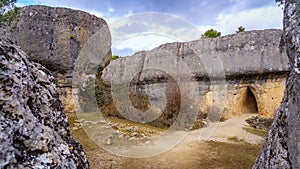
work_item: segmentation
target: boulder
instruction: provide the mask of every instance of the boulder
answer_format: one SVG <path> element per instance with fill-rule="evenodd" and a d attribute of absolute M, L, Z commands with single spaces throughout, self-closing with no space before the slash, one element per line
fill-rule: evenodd
<path fill-rule="evenodd" d="M 286 0 L 284 1 L 279 1 L 284 4 L 284 27 L 281 45 L 286 47 L 286 52 L 290 61 L 291 70 L 289 74 L 283 100 L 279 108 L 276 113 L 274 120 L 259 155 L 254 164 L 253 168 L 265 169 L 266 168 L 299 168 L 300 164 L 300 134 L 299 130 L 300 126 L 300 64 L 300 43 L 299 39 L 300 35 L 300 1 Z"/>
<path fill-rule="evenodd" d="M 102 34 L 96 37 L 99 38 L 95 46 L 101 46 L 101 51 L 97 51 L 99 55 L 104 55 L 103 59 L 99 65 L 91 65 L 95 63 L 88 62 L 89 68 L 94 67 L 94 69 L 99 68 L 100 71 L 108 64 L 111 59 L 111 50 L 110 33 L 107 24 L 103 19 L 82 11 L 65 8 L 42 6 L 39 5 L 35 6 L 30 6 L 22 7 L 16 19 L 8 26 L 0 25 L 0 35 L 9 39 L 22 48 L 28 55 L 30 60 L 41 64 L 53 73 L 54 76 L 57 80 L 57 89 L 66 111 L 72 112 L 75 110 L 76 102 L 74 102 L 72 94 L 72 78 L 75 65 L 82 49 L 91 36 L 98 32 Z"/>
<path fill-rule="evenodd" d="M 0 88 L 0 150 L 0 168 L 88 168 L 89 164 L 83 148 L 74 138 L 71 134 L 67 118 L 61 102 L 57 93 L 55 80 L 50 71 L 40 64 L 29 61 L 27 55 L 17 46 L 10 41 L 6 40 L 1 40 L 0 45 L 0 79 L 1 83 Z"/>

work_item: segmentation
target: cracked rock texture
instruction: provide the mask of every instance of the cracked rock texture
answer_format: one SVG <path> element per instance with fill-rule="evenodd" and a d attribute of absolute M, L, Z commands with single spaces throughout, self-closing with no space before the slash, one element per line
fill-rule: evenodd
<path fill-rule="evenodd" d="M 243 32 L 216 38 L 208 39 L 202 39 L 190 42 L 179 43 L 179 42 L 164 44 L 152 50 L 139 52 L 131 56 L 113 60 L 104 71 L 103 76 L 104 80 L 115 84 L 130 83 L 134 76 L 141 72 L 137 80 L 155 82 L 166 77 L 169 74 L 187 74 L 192 78 L 199 80 L 224 78 L 231 79 L 239 79 L 242 77 L 260 75 L 268 73 L 285 72 L 289 70 L 288 59 L 284 53 L 280 53 L 278 48 L 282 31 L 274 29 L 260 30 Z M 154 71 L 144 71 L 151 68 Z"/>
<path fill-rule="evenodd" d="M 300 121 L 300 57 L 300 1 L 292 0 L 284 0 L 284 30 L 282 38 L 282 43 L 286 48 L 286 52 L 290 61 L 291 69 L 288 79 L 283 100 L 279 108 L 276 113 L 276 115 L 259 156 L 256 160 L 253 168 L 258 168 L 262 169 L 269 168 L 299 168 L 300 166 Z"/>
<path fill-rule="evenodd" d="M 0 25 L 0 35 L 9 39 L 19 46 L 28 54 L 30 60 L 41 64 L 52 72 L 57 81 L 57 89 L 66 111 L 74 112 L 76 102 L 74 102 L 72 94 L 72 76 L 77 59 L 89 38 L 95 34 L 101 32 L 101 35 L 97 36 L 98 39 L 97 44 L 93 44 L 96 50 L 97 46 L 101 46 L 101 50 L 96 51 L 98 55 L 103 55 L 103 58 L 100 64 L 96 64 L 92 61 L 80 65 L 84 66 L 89 65 L 88 67 L 98 68 L 101 70 L 108 64 L 111 58 L 111 54 L 110 45 L 111 47 L 110 33 L 107 24 L 103 19 L 82 11 L 58 7 L 38 6 L 30 6 L 22 7 L 15 21 L 9 26 L 4 27 Z"/>
<path fill-rule="evenodd" d="M 219 111 L 225 118 L 243 113 L 251 113 L 263 117 L 274 117 L 274 113 L 278 107 L 283 97 L 287 74 L 290 69 L 288 57 L 285 53 L 280 52 L 279 48 L 282 30 L 268 29 L 243 32 L 211 39 L 202 39 L 190 42 L 178 43 L 180 42 L 164 44 L 152 50 L 139 52 L 131 56 L 112 60 L 108 66 L 103 70 L 103 80 L 114 85 L 135 85 L 152 100 L 158 100 L 160 103 L 160 96 L 147 91 L 161 90 L 163 94 L 166 93 L 168 77 L 173 77 L 177 83 L 188 81 L 195 84 L 196 91 L 193 93 L 198 96 L 190 96 L 190 100 L 199 99 L 199 113 L 205 113 L 212 112 L 217 106 Z M 171 90 L 175 92 L 167 94 L 173 97 L 181 91 Z"/>
<path fill-rule="evenodd" d="M 7 40 L 1 40 L 0 45 L 0 79 L 1 83 L 0 88 L 0 152 L 0 168 L 88 168 L 89 166 L 85 153 L 82 147 L 73 137 L 70 132 L 68 121 L 61 102 L 58 97 L 54 78 L 49 70 L 37 63 L 28 61 L 27 56 L 21 49 Z"/>

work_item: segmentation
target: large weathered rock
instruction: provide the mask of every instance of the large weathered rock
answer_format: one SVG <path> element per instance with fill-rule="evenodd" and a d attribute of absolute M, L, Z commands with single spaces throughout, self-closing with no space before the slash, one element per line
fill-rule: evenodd
<path fill-rule="evenodd" d="M 286 52 L 290 60 L 291 70 L 289 75 L 283 100 L 276 114 L 274 121 L 268 134 L 260 154 L 252 168 L 299 168 L 300 164 L 300 134 L 299 130 L 300 126 L 300 55 L 300 1 L 290 0 L 284 0 L 284 21 L 283 44 L 286 48 Z"/>
<path fill-rule="evenodd" d="M 71 135 L 68 122 L 61 102 L 58 97 L 56 89 L 55 80 L 49 70 L 39 64 L 28 61 L 27 56 L 20 48 L 7 41 L 0 41 L 0 79 L 1 83 L 0 88 L 0 150 L 0 168 L 89 168 L 86 156 L 82 147 Z"/>
<path fill-rule="evenodd" d="M 182 63 L 183 61 L 188 68 L 190 76 L 197 79 L 201 79 L 211 77 L 225 76 L 229 79 L 237 79 L 246 76 L 260 75 L 264 73 L 284 72 L 289 70 L 288 59 L 285 54 L 281 54 L 278 48 L 282 31 L 280 30 L 271 29 L 269 30 L 251 31 L 210 39 L 203 39 L 195 41 L 182 43 L 171 43 L 162 45 L 150 51 L 137 53 L 132 56 L 113 60 L 108 67 L 104 70 L 103 79 L 108 82 L 113 82 L 114 84 L 127 83 L 131 81 L 133 76 L 140 72 L 145 71 L 139 76 L 141 82 L 151 78 L 155 84 L 155 77 L 161 77 L 157 80 L 164 78 L 167 74 L 162 73 L 162 71 L 151 71 L 145 72 L 146 69 L 160 68 L 163 70 L 170 70 L 167 72 L 172 72 L 172 70 L 178 70 L 180 71 L 175 73 L 181 73 L 182 69 Z M 222 65 L 221 69 L 217 67 Z"/>
<path fill-rule="evenodd" d="M 174 77 L 177 82 L 184 81 L 189 81 L 195 83 L 198 89 L 200 99 L 199 108 L 200 113 L 206 113 L 218 106 L 224 108 L 220 113 L 227 117 L 244 113 L 255 113 L 263 117 L 273 117 L 276 110 L 281 102 L 285 85 L 287 73 L 289 69 L 288 59 L 285 53 L 281 53 L 278 48 L 282 32 L 281 30 L 270 29 L 270 30 L 249 31 L 211 39 L 205 39 L 189 42 L 164 44 L 150 51 L 145 51 L 137 53 L 132 56 L 111 61 L 111 63 L 103 70 L 103 79 L 106 83 L 110 83 L 116 85 L 133 83 L 137 84 L 141 82 L 145 84 L 144 89 L 149 90 L 152 84 L 152 89 L 156 90 L 158 86 L 164 91 L 166 88 L 168 76 Z M 220 94 L 216 96 L 216 91 L 222 91 Z M 219 102 L 215 99 L 219 99 L 222 103 Z M 161 85 L 155 85 L 156 83 L 160 83 Z"/>
<path fill-rule="evenodd" d="M 14 22 L 9 26 L 4 27 L 0 25 L 0 35 L 8 38 L 21 47 L 28 55 L 30 60 L 37 62 L 41 64 L 51 71 L 58 82 L 57 85 L 60 98 L 65 106 L 65 111 L 74 111 L 75 106 L 72 97 L 72 76 L 75 64 L 81 50 L 92 35 L 101 30 L 101 36 L 96 38 L 101 38 L 96 45 L 101 46 L 102 51 L 98 51 L 100 55 L 104 56 L 100 65 L 93 65 L 93 67 L 97 67 L 101 70 L 108 64 L 111 58 L 111 54 L 110 49 L 111 43 L 109 30 L 106 22 L 102 19 L 82 11 L 65 8 L 58 8 L 43 6 L 27 6 L 20 9 L 20 12 Z M 88 64 L 94 64 L 89 62 Z"/>

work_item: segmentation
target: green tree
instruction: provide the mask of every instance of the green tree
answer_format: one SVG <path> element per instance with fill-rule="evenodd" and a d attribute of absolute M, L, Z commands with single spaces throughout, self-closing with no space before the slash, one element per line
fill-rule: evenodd
<path fill-rule="evenodd" d="M 209 29 L 211 30 L 207 30 L 204 34 L 203 33 L 201 37 L 202 39 L 205 38 L 215 38 L 221 36 L 221 32 L 219 32 L 213 29 Z"/>
<path fill-rule="evenodd" d="M 15 18 L 18 12 L 18 8 L 15 6 L 15 2 L 16 4 L 17 0 L 0 0 L 0 22 L 1 26 L 3 24 L 10 24 Z"/>
<path fill-rule="evenodd" d="M 116 55 L 112 55 L 112 60 L 114 60 L 120 58 L 120 56 Z"/>
<path fill-rule="evenodd" d="M 246 29 L 242 26 L 239 26 L 237 31 L 235 32 L 237 33 L 246 31 L 244 30 Z"/>

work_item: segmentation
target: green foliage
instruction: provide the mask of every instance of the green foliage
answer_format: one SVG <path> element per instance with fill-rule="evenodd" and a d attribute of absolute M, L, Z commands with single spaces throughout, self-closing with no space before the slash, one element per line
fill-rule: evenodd
<path fill-rule="evenodd" d="M 263 137 L 267 137 L 266 136 L 268 132 L 268 130 L 258 129 L 246 127 L 243 127 L 243 129 L 250 133 Z"/>
<path fill-rule="evenodd" d="M 70 39 L 75 39 L 75 35 L 74 34 L 70 34 Z"/>
<path fill-rule="evenodd" d="M 16 17 L 19 11 L 19 8 L 16 7 L 15 4 L 17 1 L 18 0 L 0 0 L 0 24 L 3 25 L 10 25 L 11 23 Z"/>
<path fill-rule="evenodd" d="M 202 39 L 205 38 L 215 38 L 221 36 L 221 32 L 219 32 L 213 29 L 209 29 L 211 30 L 207 30 L 204 34 L 203 33 L 201 37 Z"/>
<path fill-rule="evenodd" d="M 112 60 L 114 60 L 120 58 L 120 56 L 116 55 L 112 55 Z"/>
<path fill-rule="evenodd" d="M 239 26 L 237 31 L 235 32 L 237 33 L 246 31 L 244 30 L 246 29 L 242 26 Z"/>

